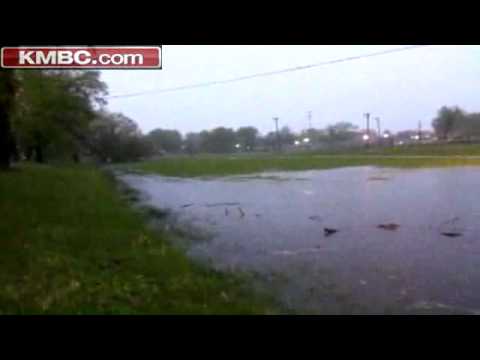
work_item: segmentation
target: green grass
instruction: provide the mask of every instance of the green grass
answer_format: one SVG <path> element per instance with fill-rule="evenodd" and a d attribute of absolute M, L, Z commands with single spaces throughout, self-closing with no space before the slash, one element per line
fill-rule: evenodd
<path fill-rule="evenodd" d="M 389 147 L 381 150 L 377 150 L 378 153 L 397 155 L 418 155 L 449 156 L 480 156 L 480 144 L 457 144 L 453 143 L 451 144 L 433 144 L 413 145 Z"/>
<path fill-rule="evenodd" d="M 401 146 L 385 147 L 381 147 L 373 146 L 369 148 L 362 147 L 357 149 L 353 152 L 347 149 L 328 152 L 326 151 L 316 152 L 320 154 L 342 154 L 385 155 L 395 155 L 418 156 L 480 156 L 480 144 L 473 144 L 451 143 L 446 144 L 434 143 L 428 144 L 410 144 Z"/>
<path fill-rule="evenodd" d="M 0 313 L 7 314 L 218 314 L 272 313 L 276 311 L 267 295 L 251 292 L 245 276 L 215 272 L 190 261 L 181 250 L 172 246 L 165 235 L 146 228 L 144 216 L 131 208 L 115 187 L 114 181 L 96 169 L 88 167 L 56 167 L 27 165 L 13 171 L 0 173 Z"/>
<path fill-rule="evenodd" d="M 371 165 L 375 166 L 408 168 L 462 166 L 480 166 L 480 158 L 456 157 L 450 156 L 438 157 L 385 157 L 381 155 L 369 155 L 360 153 L 352 154 L 327 155 L 317 154 L 273 155 L 245 156 L 222 156 L 168 157 L 155 161 L 149 161 L 133 164 L 125 164 L 120 167 L 151 173 L 156 173 L 168 176 L 185 177 L 212 176 L 221 176 L 281 170 L 290 171 L 295 171 L 315 169 L 325 169 L 341 167 Z"/>

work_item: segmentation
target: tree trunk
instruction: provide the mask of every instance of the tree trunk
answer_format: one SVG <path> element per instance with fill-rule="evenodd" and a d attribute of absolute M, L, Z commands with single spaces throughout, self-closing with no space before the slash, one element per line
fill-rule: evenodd
<path fill-rule="evenodd" d="M 12 135 L 10 119 L 12 114 L 15 95 L 15 86 L 14 73 L 12 70 L 0 69 L 0 169 L 8 169 L 10 166 L 10 160 L 13 152 L 12 139 Z"/>
<path fill-rule="evenodd" d="M 20 156 L 17 141 L 15 137 L 13 136 L 11 137 L 12 153 L 12 160 L 15 162 L 19 162 L 20 160 Z"/>
<path fill-rule="evenodd" d="M 28 146 L 26 150 L 25 155 L 27 161 L 31 161 L 33 153 L 33 148 L 30 146 Z"/>
<path fill-rule="evenodd" d="M 0 170 L 8 169 L 10 166 L 11 149 L 10 140 L 10 132 L 11 134 L 10 126 L 8 109 L 7 109 L 2 102 L 0 105 Z"/>
<path fill-rule="evenodd" d="M 44 162 L 43 149 L 41 146 L 37 145 L 36 147 L 35 145 L 35 161 L 39 163 L 43 163 Z"/>

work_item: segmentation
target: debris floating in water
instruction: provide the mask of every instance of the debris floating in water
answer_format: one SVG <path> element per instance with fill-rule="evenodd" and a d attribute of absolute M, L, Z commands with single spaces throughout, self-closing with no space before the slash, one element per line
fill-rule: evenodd
<path fill-rule="evenodd" d="M 443 223 L 444 224 L 449 224 L 453 225 L 456 222 L 460 220 L 460 218 L 459 217 L 455 217 L 453 218 L 448 220 Z"/>
<path fill-rule="evenodd" d="M 304 248 L 296 250 L 281 250 L 273 251 L 272 254 L 275 255 L 291 256 L 292 255 L 306 254 L 313 253 L 320 251 L 318 246 L 313 248 Z"/>
<path fill-rule="evenodd" d="M 339 231 L 337 229 L 329 228 L 324 228 L 324 234 L 325 236 L 329 236 Z"/>
<path fill-rule="evenodd" d="M 368 181 L 384 181 L 389 180 L 389 178 L 380 176 L 373 176 L 368 178 Z"/>
<path fill-rule="evenodd" d="M 209 203 L 205 204 L 206 207 L 210 207 L 227 206 L 233 206 L 241 204 L 237 202 L 222 202 L 220 203 Z"/>
<path fill-rule="evenodd" d="M 243 217 L 245 216 L 245 214 L 241 208 L 239 207 L 238 206 L 239 213 L 240 211 L 240 216 Z"/>
<path fill-rule="evenodd" d="M 449 237 L 457 237 L 462 236 L 462 233 L 454 232 L 442 232 L 442 235 Z"/>
<path fill-rule="evenodd" d="M 399 225 L 394 223 L 390 223 L 388 224 L 381 224 L 377 226 L 378 228 L 391 231 L 394 231 L 398 229 Z"/>

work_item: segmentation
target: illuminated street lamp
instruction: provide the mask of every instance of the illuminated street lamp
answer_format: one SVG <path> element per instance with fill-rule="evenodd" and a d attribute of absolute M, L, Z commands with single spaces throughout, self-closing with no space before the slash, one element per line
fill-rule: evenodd
<path fill-rule="evenodd" d="M 300 145 L 300 141 L 296 140 L 295 140 L 294 144 L 297 146 Z"/>
<path fill-rule="evenodd" d="M 364 134 L 362 138 L 363 138 L 364 141 L 368 141 L 369 139 L 370 138 L 368 134 Z"/>
<path fill-rule="evenodd" d="M 388 133 L 384 133 L 383 136 L 386 140 L 387 139 L 390 137 L 390 134 Z"/>
<path fill-rule="evenodd" d="M 309 143 L 310 139 L 307 137 L 303 139 L 304 144 L 305 143 Z"/>
<path fill-rule="evenodd" d="M 240 144 L 236 144 L 235 146 L 238 150 L 239 149 L 241 145 Z"/>

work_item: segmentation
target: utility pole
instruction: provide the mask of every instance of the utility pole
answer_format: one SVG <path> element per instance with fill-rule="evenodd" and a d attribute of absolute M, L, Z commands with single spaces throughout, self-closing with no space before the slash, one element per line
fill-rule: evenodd
<path fill-rule="evenodd" d="M 418 126 L 418 138 L 420 142 L 422 139 L 422 123 L 423 122 L 419 121 Z"/>
<path fill-rule="evenodd" d="M 369 146 L 370 140 L 370 112 L 369 114 L 368 112 L 363 115 L 366 117 L 366 129 L 368 138 L 367 139 L 367 146 Z"/>
<path fill-rule="evenodd" d="M 308 111 L 308 121 L 309 125 L 308 129 L 312 129 L 312 125 L 311 121 L 312 115 L 312 111 Z"/>
<path fill-rule="evenodd" d="M 366 118 L 366 125 L 367 135 L 370 135 L 370 113 L 365 113 L 364 115 Z"/>
<path fill-rule="evenodd" d="M 280 149 L 279 133 L 278 126 L 278 122 L 279 118 L 278 117 L 274 117 L 273 120 L 275 121 L 276 135 L 276 146 L 278 152 Z"/>

